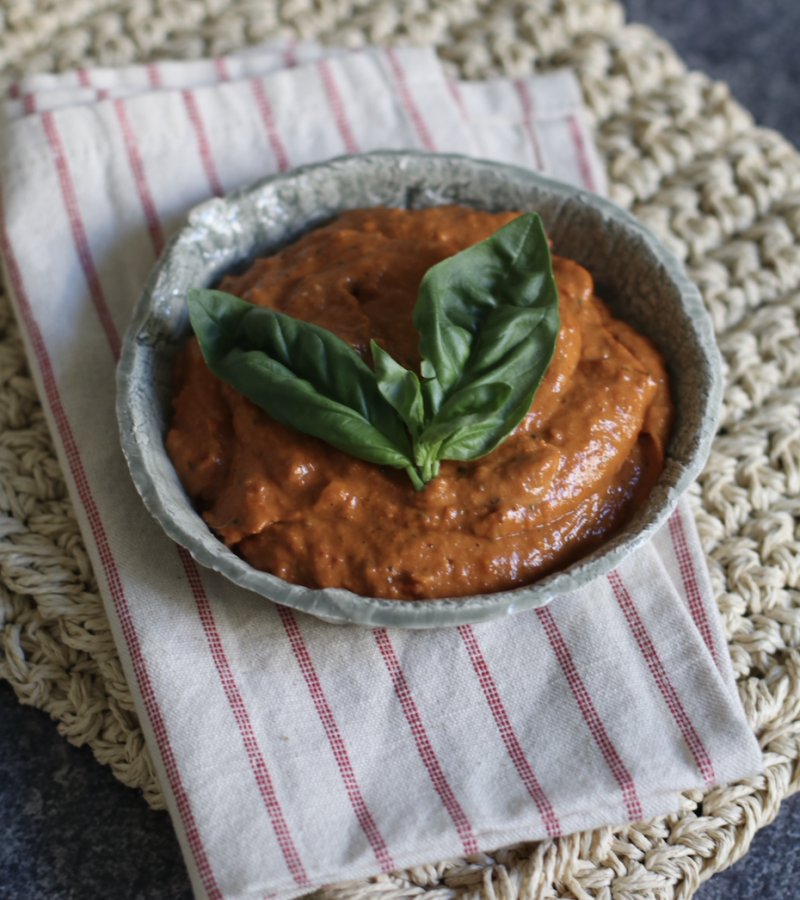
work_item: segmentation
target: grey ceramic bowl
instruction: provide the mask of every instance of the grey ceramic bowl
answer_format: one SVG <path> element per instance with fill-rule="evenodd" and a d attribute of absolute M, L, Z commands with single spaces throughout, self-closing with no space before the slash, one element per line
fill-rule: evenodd
<path fill-rule="evenodd" d="M 515 167 L 461 157 L 405 152 L 384 152 L 348 157 L 274 176 L 222 199 L 209 200 L 191 212 L 187 226 L 171 241 L 145 287 L 125 338 L 118 374 L 118 411 L 122 444 L 136 485 L 146 505 L 170 537 L 189 550 L 200 564 L 216 569 L 238 585 L 331 622 L 422 628 L 477 622 L 542 605 L 610 571 L 664 523 L 705 462 L 716 427 L 722 386 L 720 360 L 709 321 L 698 293 L 673 255 L 628 214 L 601 198 Z M 628 526 L 595 552 L 564 570 L 517 590 L 450 599 L 409 602 L 362 597 L 342 589 L 311 590 L 254 569 L 224 546 L 194 510 L 163 448 L 170 414 L 171 370 L 174 356 L 190 332 L 184 297 L 188 287 L 210 285 L 231 268 L 281 246 L 345 208 L 380 205 L 418 208 L 456 202 L 489 210 L 538 210 L 557 253 L 579 260 L 594 276 L 598 293 L 619 316 L 653 339 L 666 357 L 677 414 L 665 469 L 650 497 Z"/>

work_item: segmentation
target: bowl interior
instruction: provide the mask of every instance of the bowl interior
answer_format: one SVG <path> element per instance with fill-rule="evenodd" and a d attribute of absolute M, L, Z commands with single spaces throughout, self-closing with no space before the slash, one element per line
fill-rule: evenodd
<path fill-rule="evenodd" d="M 135 484 L 151 513 L 174 540 L 186 547 L 200 563 L 218 570 L 239 585 L 332 622 L 423 628 L 475 622 L 538 606 L 611 570 L 665 522 L 681 495 L 702 469 L 715 431 L 721 394 L 721 365 L 711 326 L 698 293 L 677 261 L 641 224 L 606 200 L 515 167 L 460 157 L 407 152 L 385 152 L 347 157 L 272 177 L 222 199 L 211 200 L 192 211 L 187 225 L 170 243 L 150 277 L 126 333 L 118 375 L 118 412 L 122 443 Z M 416 208 L 454 203 L 492 210 L 538 210 L 553 242 L 553 251 L 582 263 L 594 277 L 598 295 L 609 304 L 614 313 L 654 340 L 666 359 L 677 414 L 664 471 L 653 491 L 630 523 L 595 552 L 562 571 L 517 590 L 460 598 L 413 602 L 361 597 L 343 589 L 313 590 L 288 583 L 250 567 L 214 537 L 190 503 L 163 448 L 170 415 L 171 374 L 174 357 L 190 332 L 184 297 L 188 287 L 213 285 L 224 273 L 240 268 L 257 256 L 274 251 L 347 208 L 382 205 Z"/>

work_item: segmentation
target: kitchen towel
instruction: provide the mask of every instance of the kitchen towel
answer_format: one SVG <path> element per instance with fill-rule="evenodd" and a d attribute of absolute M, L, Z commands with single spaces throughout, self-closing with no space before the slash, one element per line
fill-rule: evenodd
<path fill-rule="evenodd" d="M 236 588 L 216 573 L 202 569 L 150 519 L 130 480 L 119 446 L 114 408 L 114 369 L 129 314 L 156 257 L 194 204 L 272 172 L 350 152 L 396 147 L 466 153 L 525 165 L 593 190 L 603 189 L 602 172 L 582 113 L 577 82 L 569 72 L 483 83 L 449 82 L 432 51 L 408 48 L 329 52 L 313 44 L 284 44 L 220 60 L 34 76 L 11 88 L 0 138 L 0 252 L 32 365 L 123 662 L 198 898 L 292 897 L 333 882 L 607 824 L 647 818 L 677 808 L 677 792 L 754 775 L 762 768 L 758 746 L 744 719 L 694 522 L 685 500 L 659 534 L 608 576 L 539 610 L 484 624 L 425 632 L 331 626 Z"/>

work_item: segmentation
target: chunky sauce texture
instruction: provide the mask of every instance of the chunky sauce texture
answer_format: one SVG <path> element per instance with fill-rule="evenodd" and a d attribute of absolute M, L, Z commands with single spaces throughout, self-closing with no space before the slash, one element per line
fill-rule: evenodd
<path fill-rule="evenodd" d="M 177 357 L 174 374 L 173 417 L 166 447 L 183 485 L 213 531 L 254 567 L 307 587 L 344 587 L 362 595 L 415 600 L 497 591 L 524 585 L 585 555 L 628 520 L 660 476 L 673 415 L 663 358 L 650 341 L 613 316 L 594 294 L 590 274 L 575 262 L 554 256 L 553 265 L 559 293 L 561 328 L 554 356 L 526 418 L 495 451 L 473 462 L 442 461 L 440 475 L 417 493 L 405 472 L 360 461 L 315 438 L 286 428 L 209 372 L 193 337 Z M 429 267 L 493 233 L 517 213 L 489 213 L 453 206 L 414 211 L 376 208 L 349 211 L 271 257 L 260 259 L 242 276 L 227 276 L 219 287 L 242 298 L 324 326 L 346 340 L 371 364 L 369 342 L 372 337 L 397 360 L 419 371 L 418 335 L 410 323 L 419 283 Z"/>

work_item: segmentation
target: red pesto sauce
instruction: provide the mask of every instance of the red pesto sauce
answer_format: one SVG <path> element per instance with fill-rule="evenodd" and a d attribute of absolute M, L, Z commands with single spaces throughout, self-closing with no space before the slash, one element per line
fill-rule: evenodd
<path fill-rule="evenodd" d="M 585 555 L 626 522 L 651 489 L 662 469 L 673 413 L 663 358 L 649 340 L 615 318 L 594 294 L 591 275 L 574 261 L 552 258 L 559 293 L 561 328 L 554 356 L 525 419 L 495 451 L 472 462 L 442 461 L 440 475 L 417 493 L 405 472 L 360 461 L 313 437 L 288 429 L 209 372 L 193 336 L 177 357 L 174 372 L 173 419 L 166 446 L 183 486 L 213 531 L 253 567 L 308 587 L 343 587 L 362 595 L 411 600 L 470 595 L 523 586 Z M 371 365 L 369 341 L 372 337 L 397 360 L 419 371 L 418 335 L 410 323 L 419 283 L 430 266 L 486 237 L 518 213 L 490 213 L 452 206 L 410 211 L 378 207 L 347 212 L 273 256 L 257 260 L 243 276 L 227 276 L 219 287 L 247 300 L 326 327 L 351 344 Z"/>

